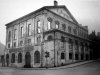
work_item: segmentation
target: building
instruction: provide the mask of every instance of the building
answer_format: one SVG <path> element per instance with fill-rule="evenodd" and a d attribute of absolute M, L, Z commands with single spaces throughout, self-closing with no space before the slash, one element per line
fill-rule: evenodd
<path fill-rule="evenodd" d="M 6 45 L 7 49 L 5 52 L 6 65 L 8 66 L 27 67 L 52 67 L 59 66 L 78 61 L 85 60 L 89 60 L 89 54 L 90 52 L 88 34 L 88 30 L 87 26 L 83 26 L 78 23 L 67 8 L 63 5 L 58 5 L 57 1 L 54 1 L 54 6 L 45 6 L 31 13 L 13 21 L 7 24 L 6 25 Z"/>
<path fill-rule="evenodd" d="M 100 37 L 100 32 L 97 32 L 97 36 Z"/>

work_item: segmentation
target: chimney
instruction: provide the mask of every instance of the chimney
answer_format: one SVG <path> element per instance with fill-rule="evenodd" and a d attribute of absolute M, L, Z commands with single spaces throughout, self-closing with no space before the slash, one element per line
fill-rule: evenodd
<path fill-rule="evenodd" d="M 54 1 L 54 6 L 58 6 L 58 2 L 55 0 Z"/>

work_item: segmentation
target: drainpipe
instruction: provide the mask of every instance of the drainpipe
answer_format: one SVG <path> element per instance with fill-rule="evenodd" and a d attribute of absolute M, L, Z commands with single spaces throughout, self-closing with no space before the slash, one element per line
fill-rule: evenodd
<path fill-rule="evenodd" d="M 55 62 L 55 30 L 54 33 L 54 67 L 56 67 Z"/>

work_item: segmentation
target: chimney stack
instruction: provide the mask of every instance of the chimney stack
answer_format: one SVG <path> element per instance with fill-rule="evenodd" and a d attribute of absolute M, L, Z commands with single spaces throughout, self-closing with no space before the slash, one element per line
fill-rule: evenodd
<path fill-rule="evenodd" d="M 54 6 L 58 6 L 58 2 L 55 0 L 54 1 Z"/>

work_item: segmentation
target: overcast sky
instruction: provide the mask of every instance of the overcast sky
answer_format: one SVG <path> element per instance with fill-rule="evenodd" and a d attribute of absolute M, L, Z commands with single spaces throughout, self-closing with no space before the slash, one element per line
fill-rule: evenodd
<path fill-rule="evenodd" d="M 53 5 L 53 1 L 55 0 L 0 0 L 0 42 L 4 44 L 5 44 L 6 38 L 6 29 L 5 24 L 6 24 L 18 18 L 27 14 L 40 8 L 44 6 Z M 89 29 L 89 34 L 92 30 L 96 30 L 96 32 L 100 32 L 100 0 L 56 0 L 58 1 L 58 5 L 65 5 L 69 10 L 78 22 L 79 23 L 83 25 L 83 26 L 87 25 Z"/>

